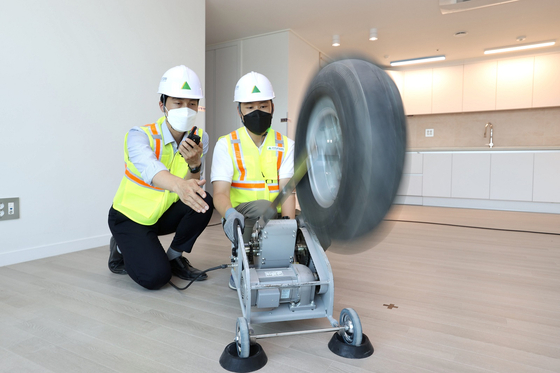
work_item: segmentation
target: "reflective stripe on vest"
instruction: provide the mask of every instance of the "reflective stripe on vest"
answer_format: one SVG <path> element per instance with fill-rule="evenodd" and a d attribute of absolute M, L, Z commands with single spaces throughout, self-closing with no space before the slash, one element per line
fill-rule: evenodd
<path fill-rule="evenodd" d="M 274 130 L 270 129 L 264 142 L 260 154 L 258 148 L 243 127 L 225 136 L 229 141 L 228 151 L 231 157 L 234 170 L 230 193 L 231 202 L 234 207 L 241 203 L 254 201 L 259 199 L 274 200 L 279 191 L 279 171 L 283 157 L 286 151 L 287 141 L 284 136 Z"/>
<path fill-rule="evenodd" d="M 140 178 L 135 175 L 129 170 L 127 165 L 125 161 L 125 177 L 131 181 L 142 187 L 148 188 L 154 190 L 160 191 L 164 191 L 164 189 L 162 189 L 158 188 L 146 183 Z"/>
<path fill-rule="evenodd" d="M 162 153 L 162 141 L 161 130 L 158 134 L 158 129 L 156 123 L 152 123 L 154 124 L 150 124 L 143 126 L 149 128 L 151 136 L 147 136 L 150 138 L 150 145 L 154 151 L 155 154 L 157 159 L 160 160 Z M 155 140 L 155 150 L 152 144 L 152 138 L 154 142 Z M 161 117 L 159 121 L 158 119 L 158 125 L 159 123 L 161 129 Z"/>
<path fill-rule="evenodd" d="M 237 170 L 240 174 L 239 180 L 245 180 L 246 172 L 246 168 L 243 159 L 243 153 L 241 147 L 241 145 L 237 131 L 233 131 L 235 132 L 230 133 L 230 141 L 232 148 L 233 146 L 233 151 L 235 155 L 234 167 L 237 167 Z"/>
<path fill-rule="evenodd" d="M 279 147 L 284 148 L 284 142 L 281 134 L 277 132 L 276 133 L 276 146 Z M 280 169 L 283 153 L 282 151 L 277 150 L 277 170 L 279 170 Z"/>

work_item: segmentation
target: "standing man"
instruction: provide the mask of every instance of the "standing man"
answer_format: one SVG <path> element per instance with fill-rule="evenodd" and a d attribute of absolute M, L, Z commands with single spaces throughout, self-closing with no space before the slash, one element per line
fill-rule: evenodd
<path fill-rule="evenodd" d="M 214 150 L 211 178 L 213 184 L 215 207 L 225 220 L 224 230 L 228 238 L 234 242 L 233 222 L 237 219 L 244 229 L 243 238 L 248 241 L 257 218 L 262 214 L 293 175 L 294 171 L 294 141 L 270 128 L 274 109 L 272 100 L 275 96 L 270 81 L 263 75 L 253 71 L 239 79 L 234 92 L 234 102 L 237 102 L 237 111 L 244 126 L 219 139 Z M 278 210 L 280 215 L 295 219 L 295 199 L 292 194 Z M 232 277 L 229 284 L 230 288 L 236 289 Z"/>
<path fill-rule="evenodd" d="M 164 115 L 155 123 L 133 128 L 125 135 L 124 149 L 125 173 L 113 201 L 108 220 L 112 236 L 110 246 L 109 269 L 114 273 L 127 274 L 140 285 L 148 289 L 159 289 L 171 279 L 172 274 L 186 280 L 205 280 L 207 275 L 193 267 L 182 254 L 191 252 L 194 242 L 206 227 L 212 215 L 213 207 L 212 197 L 201 188 L 206 182 L 201 177 L 204 157 L 208 149 L 208 135 L 201 130 L 197 131 L 199 143 L 187 137 L 195 122 L 199 101 L 203 96 L 200 80 L 194 72 L 185 66 L 176 66 L 164 73 L 159 85 L 160 102 L 159 106 Z M 157 236 L 174 233 L 175 235 L 166 253 Z"/>

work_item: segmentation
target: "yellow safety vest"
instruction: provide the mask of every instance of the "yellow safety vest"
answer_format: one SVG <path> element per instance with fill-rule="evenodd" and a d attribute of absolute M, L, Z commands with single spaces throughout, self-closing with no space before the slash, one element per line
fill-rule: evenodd
<path fill-rule="evenodd" d="M 163 214 L 171 205 L 179 200 L 179 196 L 175 193 L 150 185 L 143 181 L 141 175 L 129 158 L 127 143 L 128 133 L 126 134 L 124 144 L 125 173 L 113 201 L 113 208 L 122 213 L 132 220 L 143 225 L 151 225 L 156 223 Z M 178 151 L 174 152 L 172 143 L 164 144 L 162 133 L 162 125 L 166 125 L 164 116 L 155 123 L 140 127 L 148 136 L 151 147 L 159 161 L 174 175 L 183 178 L 187 175 L 188 165 Z M 202 138 L 203 130 L 197 128 L 197 134 Z"/>
<path fill-rule="evenodd" d="M 261 153 L 243 126 L 225 137 L 229 141 L 228 151 L 233 163 L 234 172 L 230 192 L 230 198 L 233 208 L 242 203 L 250 202 L 261 199 L 273 201 L 279 192 L 279 171 L 283 156 L 288 151 L 288 144 L 287 137 L 269 128 Z"/>

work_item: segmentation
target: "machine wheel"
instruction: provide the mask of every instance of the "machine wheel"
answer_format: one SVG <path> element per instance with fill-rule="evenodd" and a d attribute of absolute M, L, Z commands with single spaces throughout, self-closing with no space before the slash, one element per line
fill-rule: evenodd
<path fill-rule="evenodd" d="M 243 317 L 238 317 L 236 325 L 236 335 L 235 339 L 238 357 L 242 358 L 248 358 L 250 353 L 250 341 L 248 324 L 247 320 Z"/>
<path fill-rule="evenodd" d="M 300 159 L 301 154 L 308 154 L 308 172 L 297 185 L 298 198 L 304 218 L 323 243 L 332 239 L 345 241 L 360 237 L 371 231 L 379 225 L 390 208 L 399 186 L 403 168 L 406 145 L 406 118 L 398 89 L 390 77 L 378 67 L 366 61 L 354 59 L 348 59 L 332 63 L 323 68 L 312 81 L 306 94 L 297 123 L 295 150 L 295 159 Z"/>
<path fill-rule="evenodd" d="M 341 336 L 347 344 L 355 346 L 360 346 L 362 342 L 362 335 L 363 337 L 361 322 L 356 312 L 351 308 L 346 308 L 341 311 L 339 323 L 340 325 L 345 327 L 345 330 L 341 331 Z"/>

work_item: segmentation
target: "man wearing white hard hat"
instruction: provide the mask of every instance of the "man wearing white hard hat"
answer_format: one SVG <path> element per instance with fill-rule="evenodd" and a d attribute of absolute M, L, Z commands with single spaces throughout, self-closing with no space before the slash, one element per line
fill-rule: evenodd
<path fill-rule="evenodd" d="M 205 280 L 207 275 L 193 267 L 182 253 L 190 253 L 197 238 L 206 227 L 212 215 L 213 207 L 213 198 L 201 188 L 206 182 L 201 176 L 204 158 L 208 148 L 208 135 L 200 129 L 193 131 L 199 102 L 203 95 L 199 77 L 186 66 L 177 66 L 168 70 L 161 79 L 158 92 L 161 96 L 159 106 L 164 115 L 154 123 L 132 128 L 126 135 L 124 144 L 125 172 L 109 212 L 109 225 L 112 235 L 110 246 L 109 269 L 116 274 L 127 274 L 140 285 L 148 289 L 160 289 L 174 275 L 186 280 Z M 166 252 L 160 242 L 158 236 L 172 233 L 176 234 Z"/>
<path fill-rule="evenodd" d="M 233 221 L 238 220 L 244 229 L 243 238 L 248 241 L 257 218 L 262 214 L 294 174 L 294 141 L 271 128 L 274 106 L 272 100 L 275 96 L 270 82 L 264 75 L 252 71 L 239 79 L 234 92 L 234 102 L 237 102 L 237 111 L 244 126 L 219 139 L 214 150 L 211 175 L 214 191 L 214 206 L 225 220 L 223 228 L 228 238 L 233 242 Z M 295 218 L 295 198 L 291 195 L 278 210 L 279 216 L 284 217 Z M 230 278 L 230 288 L 235 289 L 233 278 Z"/>

